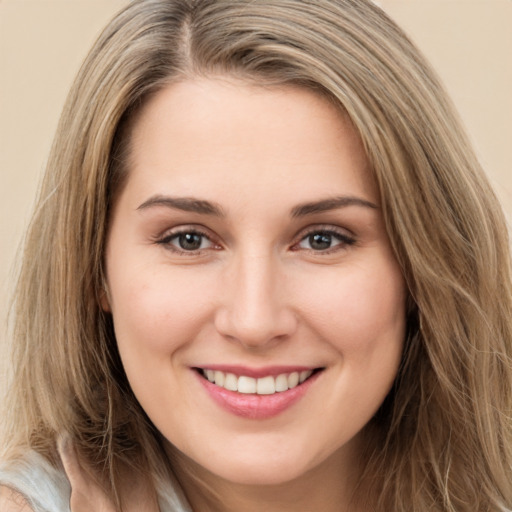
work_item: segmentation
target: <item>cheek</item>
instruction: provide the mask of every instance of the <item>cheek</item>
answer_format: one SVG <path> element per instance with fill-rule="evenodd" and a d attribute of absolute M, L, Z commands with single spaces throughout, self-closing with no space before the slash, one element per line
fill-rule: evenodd
<path fill-rule="evenodd" d="M 405 334 L 405 307 L 406 289 L 399 268 L 393 263 L 353 268 L 351 272 L 343 273 L 337 284 L 331 283 L 324 305 L 316 300 L 316 309 L 310 317 L 317 322 L 314 327 L 338 355 L 331 396 L 326 397 L 325 408 L 334 411 L 340 423 L 350 425 L 356 431 L 366 424 L 375 413 L 389 391 L 395 378 L 401 361 Z"/>
<path fill-rule="evenodd" d="M 122 269 L 111 274 L 110 281 L 112 292 L 112 311 L 117 339 L 121 352 L 128 350 L 165 357 L 182 346 L 193 340 L 198 330 L 210 316 L 210 300 L 204 290 L 208 288 L 208 283 L 201 276 L 180 272 L 172 273 L 166 266 L 162 268 L 140 267 L 133 273 L 134 277 L 128 280 L 123 277 Z"/>
<path fill-rule="evenodd" d="M 405 332 L 405 286 L 399 269 L 394 262 L 384 263 L 377 263 L 373 265 L 359 266 L 343 270 L 338 276 L 332 276 L 324 281 L 317 279 L 308 287 L 309 291 L 308 296 L 304 300 L 309 311 L 308 318 L 312 325 L 327 341 L 341 352 L 365 358 L 384 344 L 392 344 L 401 346 Z"/>

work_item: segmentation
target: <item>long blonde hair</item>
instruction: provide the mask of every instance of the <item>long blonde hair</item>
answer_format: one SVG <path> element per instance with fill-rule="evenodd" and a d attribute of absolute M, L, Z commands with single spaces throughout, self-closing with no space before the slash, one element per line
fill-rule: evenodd
<path fill-rule="evenodd" d="M 427 512 L 497 511 L 512 506 L 512 304 L 508 240 L 503 215 L 439 81 L 409 39 L 377 6 L 366 0 L 134 0 L 108 25 L 85 61 L 65 105 L 26 243 L 15 303 L 14 376 L 6 422 L 6 457 L 14 458 L 29 447 L 52 459 L 57 434 L 68 431 L 82 457 L 102 475 L 119 508 L 118 482 L 121 469 L 130 467 L 144 475 L 164 475 L 167 468 L 158 434 L 132 394 L 120 363 L 110 317 L 98 306 L 104 283 L 103 259 L 110 205 L 125 180 L 131 120 L 148 97 L 170 82 L 200 75 L 226 74 L 268 85 L 295 84 L 327 96 L 347 113 L 361 137 L 378 186 L 388 233 L 409 289 L 408 330 L 402 364 L 393 389 L 367 429 L 366 477 L 372 488 L 371 505 L 380 510 Z"/>

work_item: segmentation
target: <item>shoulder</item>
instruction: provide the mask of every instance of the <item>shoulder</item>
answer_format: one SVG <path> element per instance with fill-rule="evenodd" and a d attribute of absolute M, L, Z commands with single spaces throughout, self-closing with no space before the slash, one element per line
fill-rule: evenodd
<path fill-rule="evenodd" d="M 18 492 L 4 485 L 0 485 L 0 512 L 33 512 L 33 510 L 30 506 L 25 498 Z"/>
<path fill-rule="evenodd" d="M 44 458 L 36 452 L 27 452 L 23 458 L 8 463 L 4 462 L 0 463 L 0 512 L 68 512 L 70 491 L 69 481 L 63 471 L 54 467 Z"/>

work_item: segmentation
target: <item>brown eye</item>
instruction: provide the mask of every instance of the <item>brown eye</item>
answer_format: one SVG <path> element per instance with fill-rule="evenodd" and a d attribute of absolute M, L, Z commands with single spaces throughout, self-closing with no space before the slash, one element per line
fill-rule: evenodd
<path fill-rule="evenodd" d="M 204 236 L 198 233 L 183 233 L 178 235 L 176 240 L 178 244 L 180 249 L 187 251 L 193 251 L 201 249 L 202 244 Z"/>
<path fill-rule="evenodd" d="M 169 234 L 157 242 L 176 252 L 193 252 L 214 247 L 213 243 L 208 236 L 198 231 L 189 230 L 187 231 L 176 232 Z"/>
<path fill-rule="evenodd" d="M 316 250 L 325 250 L 330 248 L 333 242 L 332 235 L 325 233 L 316 233 L 308 236 L 308 242 L 311 249 Z"/>
<path fill-rule="evenodd" d="M 311 232 L 302 238 L 298 245 L 298 248 L 318 252 L 326 252 L 330 250 L 342 249 L 347 246 L 355 243 L 355 239 L 341 232 L 326 230 L 320 230 Z"/>

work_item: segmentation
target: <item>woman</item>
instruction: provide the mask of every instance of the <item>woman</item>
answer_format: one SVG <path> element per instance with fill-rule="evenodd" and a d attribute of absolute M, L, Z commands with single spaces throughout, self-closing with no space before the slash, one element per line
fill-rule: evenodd
<path fill-rule="evenodd" d="M 110 23 L 90 53 L 72 89 L 62 117 L 26 246 L 16 301 L 15 367 L 1 476 L 3 510 L 194 510 L 501 511 L 512 506 L 511 401 L 511 301 L 508 243 L 503 216 L 438 81 L 404 34 L 372 2 L 347 0 L 199 1 L 142 0 L 133 2 Z"/>

